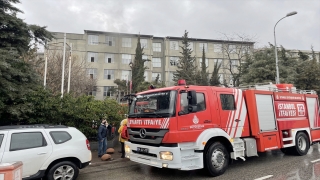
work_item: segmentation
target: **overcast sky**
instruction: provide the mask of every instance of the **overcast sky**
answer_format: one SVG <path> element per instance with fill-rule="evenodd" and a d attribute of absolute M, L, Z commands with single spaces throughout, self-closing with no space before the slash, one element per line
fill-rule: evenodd
<path fill-rule="evenodd" d="M 17 6 L 25 12 L 18 17 L 25 19 L 27 23 L 43 26 L 48 26 L 48 30 L 56 32 L 79 33 L 84 33 L 84 30 L 106 31 L 137 34 L 138 33 L 159 36 L 176 36 L 181 37 L 186 29 L 189 33 L 189 37 L 195 38 L 218 39 L 222 39 L 225 34 L 231 35 L 236 33 L 252 37 L 255 42 L 257 47 L 268 45 L 268 41 L 274 45 L 273 29 L 276 22 L 288 13 L 296 10 L 298 14 L 281 20 L 276 27 L 277 45 L 282 45 L 288 49 L 310 50 L 312 44 L 315 51 L 320 51 L 320 0 L 21 0 L 21 4 Z"/>

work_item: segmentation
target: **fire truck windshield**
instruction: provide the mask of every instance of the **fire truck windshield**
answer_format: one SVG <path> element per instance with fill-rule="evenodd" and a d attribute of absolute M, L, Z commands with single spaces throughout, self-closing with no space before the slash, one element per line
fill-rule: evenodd
<path fill-rule="evenodd" d="M 174 115 L 174 108 L 176 97 L 176 91 L 165 91 L 161 92 L 157 92 L 145 94 L 141 94 L 134 98 L 130 108 L 129 117 L 170 117 Z"/>

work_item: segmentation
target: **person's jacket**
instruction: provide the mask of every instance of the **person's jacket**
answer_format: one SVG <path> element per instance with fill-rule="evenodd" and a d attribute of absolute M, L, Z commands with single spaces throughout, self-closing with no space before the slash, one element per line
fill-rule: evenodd
<path fill-rule="evenodd" d="M 107 134 L 107 127 L 104 125 L 102 123 L 99 127 L 98 132 L 98 139 L 99 141 L 105 138 L 106 138 Z"/>
<path fill-rule="evenodd" d="M 124 119 L 121 124 L 121 126 L 118 130 L 119 136 L 119 140 L 120 142 L 124 142 L 128 140 L 126 139 L 121 138 L 121 135 L 123 127 L 127 125 L 127 119 Z"/>

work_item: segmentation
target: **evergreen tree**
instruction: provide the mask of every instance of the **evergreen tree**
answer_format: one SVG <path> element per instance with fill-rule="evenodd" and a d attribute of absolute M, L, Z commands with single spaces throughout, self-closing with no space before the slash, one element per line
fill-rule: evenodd
<path fill-rule="evenodd" d="M 217 60 L 214 65 L 214 67 L 210 81 L 210 85 L 213 86 L 217 86 L 221 84 L 220 82 L 220 78 L 219 71 L 222 64 L 223 63 L 219 63 Z"/>
<path fill-rule="evenodd" d="M 199 82 L 198 84 L 200 85 L 207 86 L 209 82 L 208 75 L 209 77 L 209 73 L 207 71 L 206 59 L 205 50 L 203 46 L 202 60 L 201 65 L 200 80 L 197 82 Z"/>
<path fill-rule="evenodd" d="M 17 13 L 23 12 L 11 4 L 14 3 L 19 3 L 19 0 L 0 0 L 0 34 L 1 38 L 0 45 L 0 70 L 1 74 L 0 79 L 0 118 L 8 123 L 19 123 L 19 121 L 25 119 L 26 112 L 30 111 L 31 102 L 25 102 L 25 97 L 30 93 L 34 91 L 36 87 L 40 85 L 37 80 L 37 76 L 29 65 L 23 61 L 22 56 L 29 52 L 31 42 L 42 43 L 46 40 L 51 38 L 52 36 L 49 32 L 45 30 L 45 27 L 41 27 L 34 25 L 28 25 L 21 19 L 17 17 Z"/>
<path fill-rule="evenodd" d="M 144 66 L 144 64 L 145 62 L 149 60 L 143 59 L 142 58 L 143 54 L 144 56 L 143 49 L 141 46 L 140 40 L 140 36 L 139 34 L 136 50 L 135 59 L 133 63 L 132 70 L 132 92 L 136 92 L 138 89 L 139 85 L 141 85 L 145 78 L 144 75 L 145 70 L 148 68 Z"/>
<path fill-rule="evenodd" d="M 298 55 L 300 60 L 305 61 L 309 59 L 308 55 L 307 55 L 304 53 L 300 51 L 299 50 Z"/>
<path fill-rule="evenodd" d="M 177 64 L 178 69 L 174 75 L 174 80 L 176 83 L 179 79 L 183 79 L 186 80 L 187 84 L 197 84 L 197 68 L 195 64 L 195 57 L 191 57 L 192 50 L 191 49 L 189 46 L 190 45 L 188 36 L 188 32 L 185 30 L 184 36 L 182 36 L 182 46 L 180 46 L 182 50 L 183 51 L 179 53 L 181 53 L 182 57 L 179 58 L 178 66 Z"/>

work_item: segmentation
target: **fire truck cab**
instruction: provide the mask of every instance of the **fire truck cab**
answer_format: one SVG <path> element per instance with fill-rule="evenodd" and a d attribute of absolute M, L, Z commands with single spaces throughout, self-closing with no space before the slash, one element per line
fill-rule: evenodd
<path fill-rule="evenodd" d="M 126 157 L 132 161 L 160 168 L 169 168 L 183 170 L 192 170 L 205 168 L 211 176 L 219 176 L 225 172 L 231 159 L 235 160 L 253 156 L 258 156 L 258 152 L 280 149 L 287 154 L 306 155 L 311 145 L 320 141 L 320 125 L 318 97 L 315 91 L 307 91 L 297 90 L 290 84 L 282 84 L 256 85 L 252 87 L 231 88 L 208 86 L 187 86 L 184 80 L 179 80 L 178 86 L 147 90 L 137 94 L 130 107 L 128 119 L 128 125 L 129 141 L 125 143 Z"/>

